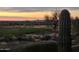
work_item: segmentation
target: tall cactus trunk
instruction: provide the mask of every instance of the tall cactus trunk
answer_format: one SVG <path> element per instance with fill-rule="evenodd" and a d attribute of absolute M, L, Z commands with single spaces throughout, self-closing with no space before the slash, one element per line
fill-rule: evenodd
<path fill-rule="evenodd" d="M 59 36 L 58 49 L 59 52 L 68 52 L 72 51 L 71 46 L 71 24 L 70 15 L 69 11 L 68 11 L 64 9 L 65 10 L 62 10 L 59 16 Z"/>

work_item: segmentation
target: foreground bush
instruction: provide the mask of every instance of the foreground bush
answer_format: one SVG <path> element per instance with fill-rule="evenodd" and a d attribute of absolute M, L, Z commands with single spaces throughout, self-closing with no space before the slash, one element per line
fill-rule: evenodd
<path fill-rule="evenodd" d="M 12 51 L 21 52 L 57 52 L 57 47 L 56 43 L 39 43 L 41 44 L 37 43 L 39 44 L 33 44 L 28 46 L 26 45 L 23 46 L 23 45 L 19 47 L 12 50 Z"/>

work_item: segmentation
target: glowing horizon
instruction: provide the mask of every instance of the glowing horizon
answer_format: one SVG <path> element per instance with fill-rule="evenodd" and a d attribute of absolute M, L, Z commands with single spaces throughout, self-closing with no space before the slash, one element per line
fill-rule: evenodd
<path fill-rule="evenodd" d="M 54 11 L 41 11 L 31 12 L 33 11 L 29 12 L 20 12 L 6 11 L 0 11 L 0 21 L 21 21 L 34 20 L 41 19 L 39 20 L 44 19 L 45 15 L 52 16 L 52 13 L 53 15 Z M 79 10 L 69 10 L 71 14 L 72 17 L 74 17 L 78 16 L 79 18 Z"/>

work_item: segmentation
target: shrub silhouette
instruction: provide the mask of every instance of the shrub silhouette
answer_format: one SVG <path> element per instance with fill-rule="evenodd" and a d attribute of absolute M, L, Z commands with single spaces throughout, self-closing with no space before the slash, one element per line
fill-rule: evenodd
<path fill-rule="evenodd" d="M 56 52 L 57 50 L 57 44 L 52 42 L 53 43 L 48 42 L 50 43 L 39 43 L 33 44 L 26 46 L 28 45 L 23 46 L 23 45 L 18 47 L 18 48 L 13 49 L 12 51 L 21 52 Z"/>

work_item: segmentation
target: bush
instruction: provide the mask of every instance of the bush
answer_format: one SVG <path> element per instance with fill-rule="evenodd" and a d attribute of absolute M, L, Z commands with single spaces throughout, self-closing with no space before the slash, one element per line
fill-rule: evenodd
<path fill-rule="evenodd" d="M 57 52 L 58 48 L 57 50 L 57 46 L 56 43 L 49 43 L 43 44 L 39 43 L 41 44 L 35 44 L 28 46 L 20 46 L 20 47 L 13 50 L 11 51 L 22 52 Z"/>

